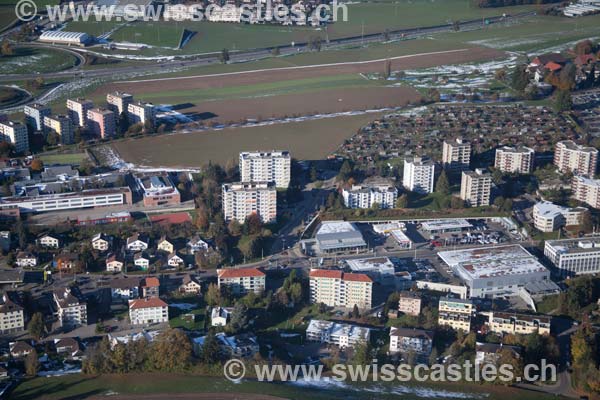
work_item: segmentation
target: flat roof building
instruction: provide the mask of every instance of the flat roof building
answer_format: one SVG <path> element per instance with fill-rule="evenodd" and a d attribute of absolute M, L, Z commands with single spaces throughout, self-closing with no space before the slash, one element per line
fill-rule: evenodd
<path fill-rule="evenodd" d="M 403 181 L 403 185 L 407 190 L 419 193 L 432 193 L 434 188 L 434 182 L 435 164 L 429 159 L 419 157 L 415 157 L 411 159 L 409 158 L 404 160 Z"/>
<path fill-rule="evenodd" d="M 327 221 L 322 223 L 315 236 L 317 246 L 320 253 L 358 252 L 365 250 L 368 244 L 365 242 L 361 233 L 354 224 L 344 221 Z"/>
<path fill-rule="evenodd" d="M 128 117 L 130 125 L 141 123 L 144 124 L 147 122 L 154 124 L 155 112 L 155 108 L 153 104 L 149 103 L 139 102 L 134 103 L 129 103 L 127 107 Z"/>
<path fill-rule="evenodd" d="M 14 147 L 15 151 L 19 153 L 24 153 L 29 151 L 29 145 L 28 132 L 27 127 L 19 122 L 8 121 L 6 122 L 0 122 L 0 142 L 5 141 L 11 143 Z"/>
<path fill-rule="evenodd" d="M 517 296 L 519 287 L 531 283 L 545 281 L 550 279 L 550 271 L 543 266 L 533 255 L 520 245 L 501 246 L 439 252 L 438 255 L 470 289 L 470 297 Z"/>
<path fill-rule="evenodd" d="M 465 219 L 442 219 L 438 220 L 425 221 L 421 223 L 421 229 L 432 234 L 454 232 L 460 232 L 464 230 L 468 230 L 473 228 L 473 225 Z"/>
<path fill-rule="evenodd" d="M 180 193 L 166 173 L 161 174 L 145 174 L 136 176 L 136 181 L 142 192 L 143 196 L 143 204 L 147 207 L 153 207 L 165 205 L 175 205 L 180 204 L 181 200 Z"/>
<path fill-rule="evenodd" d="M 394 208 L 398 195 L 398 191 L 396 187 L 390 184 L 381 184 L 379 185 L 365 184 L 363 185 L 353 185 L 351 189 L 343 189 L 342 194 L 344 201 L 345 207 L 356 209 L 356 208 L 365 209 L 372 208 L 376 203 L 379 209 L 383 209 Z"/>
<path fill-rule="evenodd" d="M 387 283 L 394 284 L 394 279 L 395 269 L 394 265 L 388 257 L 373 257 L 371 258 L 347 259 L 346 263 L 351 271 L 354 273 L 363 273 L 369 276 L 375 281 L 382 283 Z"/>
<path fill-rule="evenodd" d="M 481 169 L 478 168 L 474 171 L 463 171 L 462 174 L 460 198 L 465 201 L 470 205 L 474 207 L 486 206 L 490 205 L 492 180 L 490 174 Z"/>
<path fill-rule="evenodd" d="M 34 104 L 25 105 L 24 108 L 25 120 L 25 124 L 30 127 L 35 131 L 44 131 L 44 117 L 51 115 L 51 110 L 49 106 L 46 106 L 39 103 L 32 103 Z"/>
<path fill-rule="evenodd" d="M 339 270 L 311 269 L 309 274 L 310 282 L 310 300 L 312 304 L 323 303 L 331 307 L 337 307 L 352 308 L 356 305 L 359 309 L 370 309 L 372 305 L 372 291 L 373 281 L 368 275 L 360 273 L 345 273 Z"/>
<path fill-rule="evenodd" d="M 61 144 L 65 145 L 74 144 L 74 129 L 73 124 L 71 120 L 68 116 L 64 115 L 55 115 L 53 116 L 48 116 L 44 117 L 44 126 L 48 129 L 53 131 L 59 136 Z"/>
<path fill-rule="evenodd" d="M 573 198 L 586 204 L 593 208 L 600 209 L 600 179 L 592 179 L 587 177 L 579 176 L 574 176 L 572 182 L 572 187 Z"/>
<path fill-rule="evenodd" d="M 249 215 L 255 214 L 259 215 L 263 223 L 270 223 L 276 221 L 277 217 L 277 194 L 274 182 L 239 182 L 237 183 L 227 183 L 222 185 L 222 203 L 224 217 L 227 222 L 234 219 L 242 224 Z"/>
<path fill-rule="evenodd" d="M 547 201 L 537 202 L 534 206 L 532 214 L 535 228 L 543 232 L 552 232 L 557 230 L 564 226 L 576 226 L 580 224 L 583 213 L 588 209 L 581 207 L 577 207 L 573 208 L 560 206 Z"/>
<path fill-rule="evenodd" d="M 600 272 L 600 237 L 585 237 L 587 238 L 556 240 L 549 240 L 545 242 L 544 254 L 551 263 L 565 275 L 569 275 L 594 274 Z"/>
<path fill-rule="evenodd" d="M 133 103 L 133 95 L 126 93 L 115 91 L 117 92 L 108 93 L 106 99 L 108 105 L 108 109 L 109 109 L 119 116 L 124 112 L 127 113 L 129 104 Z"/>
<path fill-rule="evenodd" d="M 58 30 L 44 32 L 39 36 L 38 41 L 47 43 L 58 44 L 73 45 L 80 46 L 84 46 L 92 41 L 92 37 L 86 33 L 80 32 L 73 32 Z"/>
<path fill-rule="evenodd" d="M 461 330 L 466 332 L 470 332 L 471 323 L 471 319 L 474 315 L 475 311 L 472 301 L 447 297 L 443 297 L 439 299 L 438 308 L 438 325 L 445 326 L 449 326 L 455 330 Z"/>
<path fill-rule="evenodd" d="M 519 314 L 507 312 L 489 312 L 488 326 L 491 332 L 502 334 L 524 334 L 524 335 L 536 333 L 543 335 L 549 335 L 551 327 L 551 317 L 540 315 L 535 315 Z"/>
<path fill-rule="evenodd" d="M 103 139 L 112 138 L 116 133 L 116 118 L 114 112 L 107 109 L 95 108 L 89 110 L 87 113 L 87 118 L 89 127 L 92 134 Z"/>
<path fill-rule="evenodd" d="M 250 152 L 241 152 L 239 156 L 239 160 L 240 178 L 242 182 L 274 182 L 277 188 L 286 188 L 289 186 L 291 174 L 291 157 L 289 151 L 278 151 L 274 150 L 269 152 L 262 152 L 258 151 Z"/>
<path fill-rule="evenodd" d="M 533 172 L 535 157 L 535 153 L 533 149 L 523 146 L 512 147 L 508 146 L 504 146 L 497 149 L 495 153 L 495 168 L 503 172 L 508 173 L 529 174 Z"/>
<path fill-rule="evenodd" d="M 370 336 L 370 329 L 350 324 L 344 324 L 321 320 L 312 319 L 309 324 L 306 331 L 306 340 L 336 345 L 341 348 L 353 347 L 361 343 L 368 343 Z"/>
<path fill-rule="evenodd" d="M 471 144 L 461 138 L 457 138 L 452 140 L 445 140 L 443 143 L 443 147 L 442 162 L 445 169 L 451 173 L 464 171 L 469 169 L 471 152 Z"/>
<path fill-rule="evenodd" d="M 67 104 L 68 114 L 74 126 L 78 126 L 84 128 L 88 126 L 87 123 L 88 111 L 94 107 L 93 101 L 81 98 L 77 98 L 75 99 L 68 99 Z"/>
<path fill-rule="evenodd" d="M 594 176 L 597 170 L 598 158 L 598 150 L 595 148 L 576 144 L 576 143 L 570 140 L 557 142 L 555 149 L 554 158 L 554 163 L 560 172 L 571 172 L 576 175 L 583 175 Z"/>

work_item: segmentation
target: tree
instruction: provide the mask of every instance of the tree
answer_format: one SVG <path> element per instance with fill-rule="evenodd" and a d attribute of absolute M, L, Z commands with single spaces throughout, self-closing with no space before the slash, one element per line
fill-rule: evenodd
<path fill-rule="evenodd" d="M 405 193 L 398 197 L 398 198 L 396 202 L 396 208 L 407 208 L 408 206 L 408 195 Z"/>
<path fill-rule="evenodd" d="M 230 57 L 229 50 L 225 48 L 222 50 L 219 58 L 221 63 L 226 64 L 230 59 Z"/>
<path fill-rule="evenodd" d="M 34 348 L 26 357 L 24 361 L 26 374 L 29 376 L 35 376 L 39 370 L 39 363 L 38 354 L 37 352 Z"/>
<path fill-rule="evenodd" d="M 10 42 L 6 39 L 4 39 L 0 47 L 0 54 L 3 56 L 10 56 L 14 54 L 14 50 Z"/>
<path fill-rule="evenodd" d="M 233 334 L 239 333 L 248 329 L 249 320 L 248 317 L 248 307 L 242 302 L 238 301 L 235 305 L 233 310 L 231 314 L 230 325 L 230 329 Z"/>
<path fill-rule="evenodd" d="M 127 112 L 125 110 L 119 114 L 118 127 L 118 131 L 120 135 L 123 135 L 128 131 L 129 127 L 129 120 Z"/>
<path fill-rule="evenodd" d="M 581 214 L 580 219 L 579 229 L 585 233 L 589 233 L 593 231 L 593 225 L 592 216 L 589 210 L 587 210 Z"/>
<path fill-rule="evenodd" d="M 527 66 L 525 65 L 517 65 L 513 71 L 511 79 L 512 87 L 519 92 L 523 92 L 527 86 L 529 82 L 529 78 L 528 74 L 526 70 Z"/>
<path fill-rule="evenodd" d="M 384 79 L 388 79 L 391 75 L 391 61 L 388 59 L 387 59 L 384 64 L 384 70 L 383 75 Z"/>
<path fill-rule="evenodd" d="M 187 335 L 182 330 L 169 328 L 161 333 L 152 344 L 150 354 L 150 360 L 154 369 L 161 372 L 166 371 L 171 372 L 178 371 L 182 371 L 186 369 L 190 366 L 192 354 L 192 345 Z"/>
<path fill-rule="evenodd" d="M 37 342 L 44 336 L 45 328 L 42 314 L 39 312 L 33 313 L 33 315 L 27 327 L 29 333 Z"/>
<path fill-rule="evenodd" d="M 572 106 L 572 102 L 571 93 L 567 90 L 560 90 L 555 94 L 554 103 L 554 110 L 557 112 L 562 112 L 566 111 L 571 110 Z"/>
<path fill-rule="evenodd" d="M 359 308 L 358 308 L 357 304 L 354 304 L 352 312 L 352 317 L 355 318 L 359 318 L 360 316 Z"/>
<path fill-rule="evenodd" d="M 465 207 L 465 203 L 464 200 L 457 196 L 452 196 L 450 202 L 450 207 L 453 209 L 461 209 Z"/>
<path fill-rule="evenodd" d="M 434 88 L 429 88 L 426 95 L 429 100 L 433 102 L 439 102 L 441 98 L 441 95 L 438 89 Z"/>
<path fill-rule="evenodd" d="M 322 46 L 322 41 L 321 37 L 317 36 L 313 36 L 309 38 L 309 49 L 312 50 L 316 51 L 320 51 Z"/>
<path fill-rule="evenodd" d="M 211 283 L 208 287 L 204 297 L 205 297 L 205 302 L 210 306 L 217 306 L 222 305 L 222 294 L 220 289 L 217 284 Z"/>
<path fill-rule="evenodd" d="M 246 259 L 252 259 L 258 257 L 261 246 L 261 241 L 259 237 L 254 236 L 252 237 L 245 237 L 246 240 L 240 240 L 238 247 Z"/>
<path fill-rule="evenodd" d="M 32 160 L 30 167 L 33 172 L 40 172 L 42 171 L 44 167 L 43 162 L 41 159 L 35 158 L 37 159 Z"/>
<path fill-rule="evenodd" d="M 353 170 L 352 165 L 351 165 L 349 160 L 344 160 L 337 176 L 337 180 L 341 181 L 345 181 L 349 178 L 351 177 Z"/>
<path fill-rule="evenodd" d="M 313 163 L 313 165 L 311 165 L 310 172 L 309 171 L 310 176 L 309 177 L 311 182 L 316 182 L 318 179 L 318 172 L 316 167 Z"/>
<path fill-rule="evenodd" d="M 445 171 L 442 171 L 436 183 L 436 187 L 435 189 L 436 193 L 443 195 L 447 195 L 450 194 L 450 187 L 448 179 L 446 174 Z"/>
<path fill-rule="evenodd" d="M 235 219 L 233 219 L 229 222 L 228 226 L 228 230 L 231 236 L 238 236 L 240 235 L 242 231 L 242 227 L 240 223 Z"/>
<path fill-rule="evenodd" d="M 262 230 L 262 222 L 260 216 L 256 213 L 252 213 L 246 217 L 244 224 L 244 230 L 247 234 L 251 235 L 255 235 L 260 233 Z"/>
<path fill-rule="evenodd" d="M 280 55 L 280 51 L 279 47 L 274 47 L 271 52 L 272 56 L 278 56 Z"/>
<path fill-rule="evenodd" d="M 220 356 L 219 348 L 219 344 L 217 341 L 214 330 L 210 329 L 207 333 L 201 350 L 201 354 L 200 358 L 204 364 L 213 364 L 219 360 Z"/>

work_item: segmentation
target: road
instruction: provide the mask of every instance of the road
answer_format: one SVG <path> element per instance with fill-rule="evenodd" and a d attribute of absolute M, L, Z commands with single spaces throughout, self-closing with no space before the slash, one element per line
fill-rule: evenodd
<path fill-rule="evenodd" d="M 117 76 L 132 73 L 160 73 L 170 67 L 183 67 L 188 68 L 220 63 L 219 53 L 203 56 L 194 55 L 182 57 L 180 61 L 166 60 L 157 60 L 157 64 L 102 68 L 77 72 L 81 77 L 92 78 Z M 433 26 L 398 30 L 389 32 L 389 40 L 406 40 L 433 34 L 454 31 L 453 23 Z M 460 23 L 460 30 L 465 31 L 482 29 L 491 24 L 514 22 L 537 14 L 533 11 L 507 16 L 499 16 L 486 18 L 487 24 L 481 19 L 467 21 Z M 360 45 L 385 41 L 382 34 L 368 34 L 370 35 L 348 37 L 331 40 L 321 46 L 324 51 L 350 45 Z M 272 56 L 273 47 L 267 47 L 240 51 L 230 52 L 230 63 L 254 61 Z M 309 44 L 305 42 L 279 46 L 280 55 L 288 55 L 311 51 Z M 40 74 L 8 74 L 0 76 L 0 82 L 25 80 L 37 78 Z M 42 74 L 45 79 L 73 78 L 78 76 L 72 69 L 58 72 Z M 75 51 L 75 49 L 61 46 L 54 47 Z M 83 48 L 80 52 L 87 52 Z"/>

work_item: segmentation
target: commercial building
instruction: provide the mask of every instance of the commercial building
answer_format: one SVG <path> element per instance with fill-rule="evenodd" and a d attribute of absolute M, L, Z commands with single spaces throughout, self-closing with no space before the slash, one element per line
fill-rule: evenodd
<path fill-rule="evenodd" d="M 68 99 L 67 104 L 68 114 L 74 126 L 79 127 L 85 128 L 89 125 L 87 123 L 88 113 L 94 106 L 93 102 L 90 100 L 79 98 L 75 99 Z"/>
<path fill-rule="evenodd" d="M 370 336 L 370 329 L 350 324 L 344 324 L 321 320 L 316 320 L 312 319 L 309 324 L 306 331 L 306 340 L 315 342 L 331 344 L 339 347 L 342 349 L 355 346 L 362 343 L 368 343 Z"/>
<path fill-rule="evenodd" d="M 490 176 L 492 175 L 479 168 L 474 171 L 463 171 L 462 174 L 460 198 L 473 207 L 486 206 L 490 205 L 492 180 Z"/>
<path fill-rule="evenodd" d="M 389 352 L 392 354 L 402 353 L 400 354 L 414 354 L 420 357 L 428 357 L 432 350 L 433 339 L 434 335 L 433 331 L 411 328 L 401 328 L 391 327 L 389 335 L 390 339 Z"/>
<path fill-rule="evenodd" d="M 581 176 L 574 176 L 572 182 L 572 189 L 573 197 L 577 200 L 587 204 L 593 208 L 600 209 L 600 179 L 593 179 Z"/>
<path fill-rule="evenodd" d="M 537 202 L 534 206 L 532 214 L 535 228 L 543 232 L 553 232 L 565 226 L 576 226 L 580 224 L 582 216 L 587 209 L 582 207 L 577 207 L 573 208 L 560 206 L 547 201 Z"/>
<path fill-rule="evenodd" d="M 598 150 L 593 147 L 579 145 L 572 141 L 568 140 L 559 142 L 556 145 L 554 155 L 554 163 L 560 172 L 571 172 L 576 175 L 581 175 L 594 176 L 597 170 L 598 158 Z"/>
<path fill-rule="evenodd" d="M 74 128 L 70 118 L 65 115 L 55 115 L 53 116 L 48 116 L 44 117 L 44 125 L 47 129 L 55 132 L 59 136 L 61 144 L 65 145 L 74 144 Z"/>
<path fill-rule="evenodd" d="M 25 105 L 24 108 L 25 120 L 25 124 L 35 131 L 44 131 L 44 118 L 51 115 L 51 111 L 50 107 L 43 105 L 39 103 L 32 103 L 34 104 Z"/>
<path fill-rule="evenodd" d="M 547 316 L 518 314 L 505 312 L 489 312 L 488 327 L 491 332 L 502 334 L 521 334 L 525 335 L 530 334 L 537 333 L 541 335 L 549 335 L 551 327 L 551 318 Z"/>
<path fill-rule="evenodd" d="M 339 307 L 352 308 L 356 305 L 359 309 L 370 309 L 372 302 L 372 291 L 373 281 L 368 275 L 355 273 L 345 273 L 339 270 L 311 269 L 309 274 L 310 282 L 310 299 L 311 303 L 323 303 L 331 307 Z"/>
<path fill-rule="evenodd" d="M 419 193 L 432 193 L 434 189 L 434 181 L 435 165 L 431 160 L 419 157 L 414 157 L 413 159 L 404 159 L 403 181 L 403 185 L 407 190 Z"/>
<path fill-rule="evenodd" d="M 42 42 L 55 44 L 74 45 L 83 47 L 89 43 L 94 39 L 86 33 L 80 32 L 73 32 L 58 30 L 48 31 L 44 32 L 39 36 L 38 41 Z"/>
<path fill-rule="evenodd" d="M 419 316 L 420 314 L 422 301 L 420 296 L 416 292 L 402 291 L 399 296 L 398 311 L 404 314 L 412 316 Z"/>
<path fill-rule="evenodd" d="M 442 161 L 444 169 L 451 173 L 464 171 L 469 169 L 471 152 L 471 144 L 461 138 L 457 138 L 453 140 L 445 140 L 443 143 L 443 148 Z"/>
<path fill-rule="evenodd" d="M 526 284 L 550 280 L 550 271 L 543 266 L 537 259 L 520 245 L 501 246 L 439 252 L 438 255 L 470 289 L 470 297 L 482 297 L 509 296 L 518 295 L 518 289 Z"/>
<path fill-rule="evenodd" d="M 160 175 L 142 175 L 136 177 L 136 181 L 143 194 L 143 204 L 147 207 L 153 207 L 165 205 L 176 205 L 181 203 L 181 195 L 167 174 L 162 174 Z"/>
<path fill-rule="evenodd" d="M 120 92 L 116 92 L 108 93 L 106 99 L 108 105 L 108 109 L 114 112 L 118 116 L 125 112 L 126 114 L 128 111 L 128 106 L 133 103 L 133 95 L 126 93 Z"/>
<path fill-rule="evenodd" d="M 155 109 L 153 104 L 149 103 L 138 102 L 136 103 L 129 103 L 127 107 L 128 118 L 131 125 L 140 123 L 144 124 L 147 122 L 154 124 L 155 113 Z"/>
<path fill-rule="evenodd" d="M 260 293 L 265 291 L 266 283 L 266 274 L 257 268 L 226 268 L 217 270 L 218 284 L 219 288 L 222 286 L 226 286 L 235 294 L 243 294 L 251 292 Z"/>
<path fill-rule="evenodd" d="M 87 117 L 89 128 L 92 134 L 103 139 L 112 138 L 116 133 L 116 119 L 115 114 L 111 110 L 98 108 L 88 110 Z"/>
<path fill-rule="evenodd" d="M 360 273 L 368 275 L 372 279 L 383 284 L 394 284 L 395 269 L 394 265 L 388 257 L 372 257 L 374 258 L 348 259 L 347 258 L 346 263 L 351 271 L 354 273 Z"/>
<path fill-rule="evenodd" d="M 157 323 L 165 323 L 169 321 L 168 310 L 168 305 L 164 301 L 157 297 L 148 297 L 146 298 L 129 300 L 129 317 L 132 325 L 141 325 Z"/>
<path fill-rule="evenodd" d="M 496 149 L 495 156 L 495 168 L 503 172 L 508 173 L 529 174 L 533 172 L 535 157 L 535 153 L 533 149 L 523 146 L 512 147 L 508 146 L 506 146 Z"/>
<path fill-rule="evenodd" d="M 291 174 L 291 157 L 289 151 L 272 151 L 268 152 L 242 152 L 239 156 L 239 160 L 240 178 L 242 182 L 274 182 L 276 187 L 281 188 L 288 188 Z"/>
<path fill-rule="evenodd" d="M 475 311 L 473 304 L 470 300 L 457 299 L 446 297 L 444 297 L 439 299 L 438 310 L 438 325 L 449 326 L 455 330 L 462 330 L 466 332 L 470 332 L 471 319 Z"/>
<path fill-rule="evenodd" d="M 25 329 L 25 320 L 23 307 L 10 299 L 8 295 L 5 293 L 2 298 L 2 302 L 0 305 L 0 334 L 7 334 L 21 331 Z"/>
<path fill-rule="evenodd" d="M 367 243 L 365 242 L 361 233 L 354 224 L 344 221 L 327 221 L 322 223 L 315 236 L 315 242 L 318 253 L 358 252 L 363 251 L 367 248 Z"/>
<path fill-rule="evenodd" d="M 77 287 L 68 287 L 70 288 L 59 289 L 53 292 L 53 297 L 57 310 L 58 319 L 62 327 L 67 327 L 71 328 L 83 325 L 87 325 L 87 305 L 81 293 Z"/>
<path fill-rule="evenodd" d="M 600 237 L 588 237 L 577 239 L 553 240 L 545 241 L 544 255 L 554 266 L 566 275 L 594 274 L 600 272 Z"/>
<path fill-rule="evenodd" d="M 464 230 L 469 230 L 473 228 L 473 225 L 465 219 L 441 219 L 437 220 L 423 221 L 421 225 L 422 230 L 431 234 L 435 234 L 455 232 L 460 232 Z"/>
<path fill-rule="evenodd" d="M 21 153 L 28 152 L 29 148 L 28 131 L 26 126 L 18 122 L 9 121 L 5 122 L 0 122 L 0 142 L 6 141 L 12 144 L 16 152 Z"/>
<path fill-rule="evenodd" d="M 242 223 L 244 222 L 245 218 L 252 214 L 258 214 L 263 223 L 270 223 L 276 221 L 277 217 L 277 196 L 275 184 L 271 182 L 241 182 L 239 183 L 228 183 L 222 185 L 222 196 L 223 212 L 226 222 L 235 219 Z"/>
<path fill-rule="evenodd" d="M 399 229 L 395 229 L 390 232 L 390 233 L 396 242 L 397 246 L 403 249 L 410 249 L 412 246 L 412 240 L 407 236 L 403 230 Z"/>
<path fill-rule="evenodd" d="M 0 205 L 11 205 L 18 206 L 21 212 L 47 212 L 73 209 L 120 205 L 132 205 L 132 197 L 131 190 L 126 186 L 121 188 L 92 189 L 75 192 L 34 196 L 17 196 L 0 198 Z"/>
<path fill-rule="evenodd" d="M 342 194 L 344 201 L 345 207 L 356 209 L 356 208 L 365 209 L 372 208 L 376 203 L 380 209 L 394 208 L 398 195 L 398 191 L 396 187 L 392 185 L 355 185 L 350 189 L 343 189 Z"/>

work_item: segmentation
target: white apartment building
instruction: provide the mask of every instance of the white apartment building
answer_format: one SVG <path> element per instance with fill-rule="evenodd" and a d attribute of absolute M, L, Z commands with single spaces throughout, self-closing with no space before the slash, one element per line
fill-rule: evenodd
<path fill-rule="evenodd" d="M 600 237 L 585 237 L 587 238 L 556 240 L 549 240 L 545 242 L 544 255 L 554 266 L 566 275 L 597 274 L 600 270 Z"/>
<path fill-rule="evenodd" d="M 6 334 L 21 331 L 25 329 L 24 309 L 18 304 L 14 302 L 5 294 L 3 296 L 3 302 L 0 306 L 0 334 Z"/>
<path fill-rule="evenodd" d="M 57 308 L 57 313 L 58 319 L 63 327 L 75 327 L 83 325 L 87 325 L 87 305 L 78 289 L 73 287 L 56 290 L 53 294 L 54 301 Z"/>
<path fill-rule="evenodd" d="M 273 151 L 267 152 L 242 152 L 239 156 L 239 165 L 241 180 L 243 182 L 274 182 L 276 187 L 281 188 L 286 188 L 289 186 L 291 174 L 291 157 L 288 151 Z"/>
<path fill-rule="evenodd" d="M 117 114 L 117 117 L 123 113 L 128 111 L 128 105 L 133 103 L 133 95 L 126 93 L 120 92 L 116 92 L 108 93 L 106 100 L 108 105 L 108 109 L 109 109 Z"/>
<path fill-rule="evenodd" d="M 374 204 L 378 204 L 380 209 L 394 208 L 398 195 L 398 189 L 392 185 L 355 185 L 350 189 L 343 189 L 342 194 L 346 208 L 347 207 L 355 209 L 357 208 L 364 209 L 372 208 Z"/>
<path fill-rule="evenodd" d="M 467 170 L 469 169 L 471 152 L 471 144 L 461 138 L 457 138 L 453 140 L 445 140 L 443 143 L 443 149 L 442 160 L 443 166 L 447 171 L 452 172 Z"/>
<path fill-rule="evenodd" d="M 130 124 L 135 124 L 140 123 L 144 124 L 148 121 L 154 124 L 155 110 L 153 104 L 149 103 L 138 102 L 136 103 L 129 103 L 127 107 L 128 117 Z"/>
<path fill-rule="evenodd" d="M 24 109 L 25 119 L 25 124 L 30 127 L 35 131 L 44 131 L 44 117 L 51 115 L 51 111 L 50 107 L 37 103 L 25 105 Z"/>
<path fill-rule="evenodd" d="M 470 300 L 457 299 L 446 297 L 444 297 L 439 299 L 438 312 L 438 325 L 449 326 L 455 330 L 462 330 L 466 332 L 470 331 L 471 318 L 474 314 L 475 310 L 473 304 Z"/>
<path fill-rule="evenodd" d="M 266 277 L 265 273 L 256 268 L 226 268 L 226 269 L 217 269 L 218 284 L 219 288 L 222 286 L 226 286 L 235 294 L 244 294 L 250 292 L 261 293 L 265 291 L 266 283 Z"/>
<path fill-rule="evenodd" d="M 597 170 L 598 158 L 598 150 L 594 148 L 576 144 L 575 142 L 568 140 L 557 143 L 555 148 L 554 157 L 554 163 L 560 172 L 571 172 L 576 175 L 581 175 L 594 176 Z"/>
<path fill-rule="evenodd" d="M 517 314 L 505 312 L 490 312 L 488 318 L 488 326 L 491 332 L 502 334 L 521 334 L 526 335 L 536 333 L 543 335 L 549 335 L 551 327 L 551 318 L 547 316 L 535 315 Z"/>
<path fill-rule="evenodd" d="M 148 297 L 146 298 L 129 300 L 129 313 L 130 323 L 133 325 L 141 325 L 157 323 L 165 323 L 169 321 L 168 306 L 164 301 L 157 297 Z"/>
<path fill-rule="evenodd" d="M 474 171 L 462 171 L 461 187 L 461 191 L 460 195 L 461 199 L 465 201 L 473 207 L 486 206 L 490 205 L 491 191 L 492 180 L 490 176 L 492 175 L 479 168 Z"/>
<path fill-rule="evenodd" d="M 528 174 L 532 173 L 534 168 L 535 154 L 533 149 L 523 146 L 514 147 L 504 146 L 497 149 L 495 153 L 495 168 L 496 168 L 503 172 L 508 173 Z"/>
<path fill-rule="evenodd" d="M 573 197 L 577 200 L 585 203 L 593 208 L 600 209 L 600 179 L 593 179 L 581 176 L 574 176 L 571 187 L 572 189 Z"/>
<path fill-rule="evenodd" d="M 390 339 L 389 352 L 393 354 L 400 353 L 406 354 L 413 353 L 419 356 L 429 356 L 432 350 L 433 339 L 434 335 L 433 331 L 411 328 L 401 328 L 391 327 L 389 335 Z"/>
<path fill-rule="evenodd" d="M 9 121 L 4 122 L 0 122 L 0 142 L 5 141 L 11 143 L 14 147 L 16 152 L 23 153 L 29 151 L 28 131 L 26 125 L 17 122 Z"/>
<path fill-rule="evenodd" d="M 434 189 L 434 181 L 435 165 L 431 160 L 419 157 L 414 157 L 413 159 L 404 159 L 403 181 L 403 185 L 407 190 L 420 193 L 432 193 Z"/>
<path fill-rule="evenodd" d="M 48 116 L 44 117 L 44 126 L 48 129 L 55 132 L 60 137 L 60 143 L 64 145 L 73 144 L 74 140 L 74 128 L 72 123 L 70 117 L 63 115 L 55 115 L 53 116 Z"/>
<path fill-rule="evenodd" d="M 370 309 L 372 305 L 372 291 L 373 281 L 368 275 L 357 273 L 345 273 L 339 270 L 311 269 L 309 276 L 310 278 L 310 299 L 311 303 L 323 303 L 331 307 L 338 307 L 353 308 L 355 304 L 359 309 Z"/>
<path fill-rule="evenodd" d="M 580 224 L 583 213 L 588 209 L 581 207 L 572 208 L 560 206 L 547 201 L 543 201 L 535 204 L 533 208 L 533 219 L 535 228 L 543 232 L 552 232 L 557 230 L 564 226 L 575 226 Z"/>
<path fill-rule="evenodd" d="M 414 292 L 402 291 L 399 297 L 398 311 L 411 316 L 419 316 L 420 314 L 422 301 L 420 296 Z"/>
<path fill-rule="evenodd" d="M 228 221 L 235 219 L 243 223 L 246 217 L 254 213 L 259 215 L 263 223 L 268 223 L 276 221 L 277 217 L 277 196 L 275 184 L 271 182 L 245 182 L 241 183 L 228 183 L 222 185 L 222 201 L 225 220 Z"/>
<path fill-rule="evenodd" d="M 349 347 L 353 347 L 362 343 L 368 343 L 370 336 L 370 329 L 350 324 L 344 324 L 321 320 L 311 320 L 306 331 L 306 337 L 307 341 L 311 341 L 335 345 L 343 349 Z"/>
<path fill-rule="evenodd" d="M 68 114 L 74 126 L 85 127 L 87 126 L 87 121 L 88 111 L 92 109 L 94 105 L 92 101 L 86 99 L 78 98 L 76 99 L 68 99 L 67 104 Z"/>

